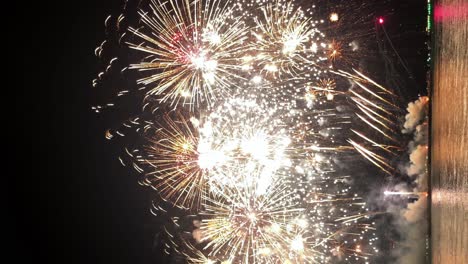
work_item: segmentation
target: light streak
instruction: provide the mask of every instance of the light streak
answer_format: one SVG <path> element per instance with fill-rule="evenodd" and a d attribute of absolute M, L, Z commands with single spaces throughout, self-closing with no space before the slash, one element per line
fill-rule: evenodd
<path fill-rule="evenodd" d="M 421 195 L 426 196 L 429 194 L 426 192 L 413 192 L 395 191 L 384 191 L 384 195 L 388 196 L 391 195 L 411 196 L 419 196 Z"/>

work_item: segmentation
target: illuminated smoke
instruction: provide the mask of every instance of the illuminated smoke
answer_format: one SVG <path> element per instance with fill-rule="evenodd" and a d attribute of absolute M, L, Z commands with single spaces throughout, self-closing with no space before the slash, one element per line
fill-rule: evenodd
<path fill-rule="evenodd" d="M 413 132 L 413 139 L 409 144 L 409 163 L 405 169 L 406 174 L 412 179 L 414 186 L 409 192 L 420 193 L 417 200 L 408 204 L 406 208 L 401 212 L 401 218 L 397 224 L 403 237 L 403 247 L 398 250 L 398 263 L 404 264 L 409 263 L 425 263 L 428 257 L 427 252 L 428 238 L 427 234 L 428 230 L 428 215 L 427 211 L 428 205 L 427 195 L 428 187 L 428 173 L 427 169 L 428 149 L 428 141 L 427 132 L 428 128 L 427 119 L 428 103 L 429 99 L 426 97 L 422 97 L 408 105 L 408 112 L 404 126 L 403 133 L 409 133 Z M 409 187 L 403 187 L 408 191 Z"/>
<path fill-rule="evenodd" d="M 421 97 L 417 100 L 409 103 L 407 109 L 408 113 L 405 118 L 404 129 L 401 131 L 404 133 L 408 133 L 412 132 L 421 121 L 426 117 L 427 113 L 427 105 L 429 101 L 428 97 Z"/>

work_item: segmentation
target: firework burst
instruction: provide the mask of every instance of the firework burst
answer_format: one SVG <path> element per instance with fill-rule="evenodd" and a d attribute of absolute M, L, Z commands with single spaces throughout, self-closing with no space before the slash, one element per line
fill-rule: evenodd
<path fill-rule="evenodd" d="M 289 245 L 294 238 L 288 230 L 289 223 L 293 222 L 294 216 L 299 214 L 302 210 L 291 198 L 291 194 L 285 186 L 275 183 L 259 194 L 258 187 L 249 187 L 249 185 L 225 191 L 209 199 L 205 209 L 201 214 L 205 218 L 201 226 L 201 231 L 207 243 L 204 249 L 208 251 L 208 256 L 232 263 L 274 263 L 285 259 L 289 254 Z M 243 178 L 247 181 L 259 176 L 243 174 Z"/>
<path fill-rule="evenodd" d="M 143 26 L 139 28 L 129 28 L 136 38 L 128 43 L 130 47 L 145 54 L 142 61 L 131 64 L 129 68 L 140 70 L 144 76 L 137 82 L 145 86 L 149 86 L 149 95 L 160 96 L 162 102 L 168 101 L 173 107 L 180 102 L 194 106 L 195 104 L 205 102 L 209 104 L 220 96 L 226 95 L 231 87 L 235 85 L 234 79 L 241 77 L 236 73 L 239 68 L 238 59 L 243 52 L 242 47 L 246 37 L 247 28 L 242 20 L 236 18 L 230 1 L 202 0 L 179 1 L 175 0 L 160 2 L 153 0 L 149 6 L 152 11 L 148 12 L 143 10 L 139 12 Z"/>
<path fill-rule="evenodd" d="M 317 53 L 319 43 L 317 43 L 323 35 L 316 27 L 317 23 L 307 16 L 303 10 L 297 7 L 291 2 L 277 1 L 269 3 L 260 8 L 262 15 L 254 18 L 256 25 L 253 32 L 254 40 L 252 44 L 253 49 L 256 53 L 254 57 L 260 71 L 280 77 L 284 74 L 289 78 L 293 77 L 298 71 L 311 70 L 316 70 L 313 65 L 317 64 L 323 60 Z"/>
<path fill-rule="evenodd" d="M 255 101 L 233 98 L 220 105 L 210 114 L 203 119 L 200 129 L 200 138 L 199 149 L 203 150 L 206 155 L 202 163 L 206 163 L 209 168 L 209 179 L 212 184 L 213 188 L 218 187 L 221 192 L 227 187 L 233 187 L 245 184 L 246 178 L 236 177 L 236 173 L 230 173 L 243 167 L 249 173 L 258 175 L 258 178 L 250 177 L 251 184 L 260 184 L 264 190 L 274 179 L 275 172 L 289 164 L 288 153 L 290 149 L 289 145 L 291 141 L 283 121 L 277 118 L 277 113 L 274 109 L 262 108 Z"/>
<path fill-rule="evenodd" d="M 203 166 L 200 166 L 200 153 L 198 149 L 198 133 L 194 125 L 181 114 L 177 114 L 177 121 L 167 115 L 164 117 L 165 122 L 163 127 L 157 129 L 149 138 L 147 146 L 147 153 L 141 163 L 148 165 L 151 169 L 147 169 L 146 179 L 145 184 L 152 186 L 157 189 L 163 199 L 169 201 L 175 205 L 186 208 L 198 208 L 201 202 L 203 190 L 206 185 L 206 180 L 204 176 Z"/>
<path fill-rule="evenodd" d="M 259 174 L 258 178 L 250 177 L 250 186 L 257 185 L 259 190 L 268 188 L 273 180 L 276 171 L 289 165 L 288 155 L 290 139 L 282 121 L 276 118 L 274 109 L 266 110 L 258 106 L 255 101 L 234 98 L 220 105 L 211 113 L 200 119 L 193 118 L 189 120 L 181 114 L 176 114 L 175 119 L 166 115 L 161 125 L 149 137 L 146 158 L 140 161 L 148 167 L 146 183 L 157 189 L 163 198 L 177 206 L 188 208 L 198 208 L 203 198 L 202 193 L 210 186 L 210 191 L 222 192 L 227 188 L 238 187 L 246 184 L 246 178 L 239 177 L 232 172 L 244 167 L 244 173 Z"/>

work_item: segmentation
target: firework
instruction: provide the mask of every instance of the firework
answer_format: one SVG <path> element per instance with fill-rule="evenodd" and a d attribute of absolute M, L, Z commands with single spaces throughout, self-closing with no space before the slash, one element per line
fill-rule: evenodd
<path fill-rule="evenodd" d="M 260 7 L 262 15 L 255 18 L 255 25 L 253 33 L 254 39 L 252 43 L 253 50 L 257 53 L 253 57 L 249 56 L 257 63 L 257 68 L 266 74 L 281 77 L 285 74 L 287 78 L 295 77 L 296 72 L 309 71 L 317 71 L 316 67 L 312 66 L 324 60 L 318 52 L 318 41 L 323 35 L 316 27 L 317 23 L 307 16 L 303 10 L 297 7 L 291 2 L 286 2 L 277 0 Z"/>
<path fill-rule="evenodd" d="M 221 196 L 214 196 L 207 202 L 206 209 L 200 214 L 205 218 L 201 226 L 201 231 L 207 243 L 204 249 L 208 251 L 208 255 L 222 261 L 227 261 L 231 263 L 255 263 L 259 262 L 274 263 L 284 259 L 289 253 L 289 245 L 293 239 L 287 227 L 293 220 L 295 216 L 303 210 L 291 201 L 291 193 L 284 187 L 276 183 L 265 190 L 260 195 L 256 187 L 249 187 L 245 186 L 217 193 Z M 254 178 L 259 176 L 242 174 L 246 181 L 250 181 L 249 176 Z"/>
<path fill-rule="evenodd" d="M 203 191 L 206 185 L 206 180 L 204 176 L 203 166 L 200 166 L 200 158 L 201 154 L 198 149 L 198 137 L 196 127 L 182 115 L 178 113 L 176 121 L 167 115 L 164 118 L 165 124 L 149 136 L 146 158 L 141 161 L 153 169 L 147 169 L 146 184 L 150 185 L 159 191 L 162 198 L 173 203 L 174 205 L 186 208 L 198 208 L 201 202 Z"/>
<path fill-rule="evenodd" d="M 277 118 L 275 109 L 262 108 L 253 100 L 233 98 L 219 106 L 202 120 L 200 131 L 199 149 L 205 153 L 202 163 L 209 168 L 209 180 L 213 187 L 218 187 L 221 192 L 227 187 L 233 187 L 245 184 L 244 179 L 237 177 L 232 172 L 244 167 L 247 173 L 259 175 L 259 178 L 251 177 L 251 184 L 261 185 L 264 190 L 274 179 L 272 175 L 281 168 L 289 165 L 288 153 L 290 149 L 290 137 L 283 121 Z"/>
<path fill-rule="evenodd" d="M 400 150 L 394 143 L 396 105 L 393 93 L 358 71 L 352 73 L 334 69 L 333 60 L 343 59 L 342 44 L 337 41 L 328 41 L 318 28 L 322 22 L 313 19 L 312 9 L 302 9 L 291 1 L 276 0 L 270 1 L 170 0 L 163 2 L 153 0 L 139 12 L 141 27 L 131 27 L 132 39 L 126 43 L 141 56 L 128 66 L 143 76 L 136 81 L 148 90 L 142 110 L 151 109 L 150 117 L 163 112 L 165 118 L 155 123 L 144 120 L 145 151 L 138 156 L 138 170 L 145 174 L 145 184 L 154 187 L 162 199 L 196 217 L 200 223 L 193 226 L 193 230 L 183 230 L 180 218 L 171 218 L 174 228 L 167 232 L 170 242 L 166 246 L 192 263 L 331 263 L 342 261 L 348 263 L 365 262 L 378 249 L 369 242 L 375 240 L 372 218 L 375 213 L 368 210 L 364 201 L 351 187 L 353 176 L 341 159 L 356 160 L 360 155 L 389 175 L 393 173 L 389 156 Z M 330 16 L 331 22 L 341 20 L 336 13 Z M 343 86 L 342 77 L 351 87 Z M 189 111 L 178 106 L 190 105 Z M 161 204 L 159 211 L 168 214 Z M 164 109 L 177 108 L 167 114 Z"/>
<path fill-rule="evenodd" d="M 201 119 L 192 118 L 188 120 L 182 114 L 177 114 L 175 118 L 165 117 L 161 128 L 157 128 L 155 132 L 149 136 L 146 159 L 142 160 L 144 164 L 149 165 L 146 182 L 156 188 L 164 199 L 184 208 L 197 208 L 203 198 L 202 194 L 209 184 L 212 191 L 223 192 L 225 188 L 231 188 L 246 184 L 246 178 L 240 178 L 231 172 L 245 167 L 245 173 L 255 173 L 260 172 L 260 178 L 250 177 L 251 185 L 259 185 L 258 190 L 267 188 L 274 179 L 272 175 L 282 167 L 287 167 L 289 163 L 286 152 L 291 141 L 281 121 L 275 118 L 275 111 L 262 109 L 253 100 L 232 99 L 215 108 L 216 110 Z"/>
<path fill-rule="evenodd" d="M 329 44 L 328 45 L 328 58 L 332 61 L 336 60 L 337 58 L 341 57 L 342 53 L 342 50 L 341 43 L 338 42 L 334 40 L 331 40 L 333 41 Z"/>
<path fill-rule="evenodd" d="M 139 12 L 143 28 L 129 28 L 136 38 L 128 43 L 131 48 L 142 52 L 145 56 L 142 61 L 131 64 L 129 68 L 140 70 L 144 76 L 137 82 L 145 86 L 149 86 L 148 95 L 160 96 L 162 102 L 168 102 L 175 107 L 179 102 L 192 105 L 203 102 L 210 103 L 218 97 L 226 95 L 231 87 L 235 85 L 234 79 L 241 77 L 236 73 L 239 68 L 238 58 L 241 57 L 243 44 L 246 38 L 247 28 L 242 20 L 236 18 L 230 1 L 206 0 L 197 0 L 183 1 L 171 0 L 164 2 L 153 0 L 149 6 L 151 10 L 150 12 L 143 10 Z"/>
<path fill-rule="evenodd" d="M 396 143 L 397 141 L 394 136 L 398 127 L 394 126 L 397 124 L 396 115 L 399 109 L 393 102 L 395 96 L 390 90 L 383 87 L 360 72 L 355 71 L 356 75 L 342 71 L 333 73 L 346 77 L 354 84 L 353 88 L 349 90 L 351 100 L 355 105 L 357 110 L 355 114 L 365 127 L 377 132 L 378 136 L 369 136 L 372 134 L 367 131 L 367 134 L 356 129 L 350 129 L 357 136 L 357 139 L 348 139 L 348 142 L 365 158 L 384 172 L 390 175 L 394 175 L 394 169 L 389 160 L 396 156 L 396 152 L 402 149 Z M 382 153 L 377 152 L 382 150 Z"/>

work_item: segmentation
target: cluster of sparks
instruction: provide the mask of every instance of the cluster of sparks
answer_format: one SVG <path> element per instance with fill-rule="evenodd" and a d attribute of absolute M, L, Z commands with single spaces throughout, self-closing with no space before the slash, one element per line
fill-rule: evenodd
<path fill-rule="evenodd" d="M 144 184 L 155 188 L 163 200 L 200 218 L 191 237 L 180 239 L 174 248 L 191 263 L 368 263 L 371 255 L 378 253 L 372 220 L 373 213 L 368 210 L 363 199 L 353 193 L 350 183 L 353 177 L 340 166 L 340 157 L 348 157 L 358 153 L 387 173 L 392 173 L 387 158 L 380 151 L 392 154 L 398 150 L 392 137 L 395 106 L 391 101 L 393 93 L 357 71 L 350 73 L 334 68 L 332 62 L 340 56 L 340 44 L 327 38 L 318 28 L 324 21 L 314 19 L 314 9 L 303 9 L 291 1 L 153 0 L 140 11 L 140 28 L 129 27 L 132 37 L 126 44 L 142 58 L 128 67 L 140 72 L 139 84 L 147 91 L 146 98 L 157 98 L 158 109 L 172 109 L 163 113 L 164 118 L 158 122 L 146 122 L 145 136 L 147 143 L 138 160 L 138 167 L 145 175 Z M 359 131 L 352 120 L 358 120 L 374 132 L 369 135 Z M 328 16 L 332 23 L 340 19 L 336 12 Z M 385 139 L 381 144 L 372 137 Z M 179 236 L 168 231 L 170 238 Z"/>

